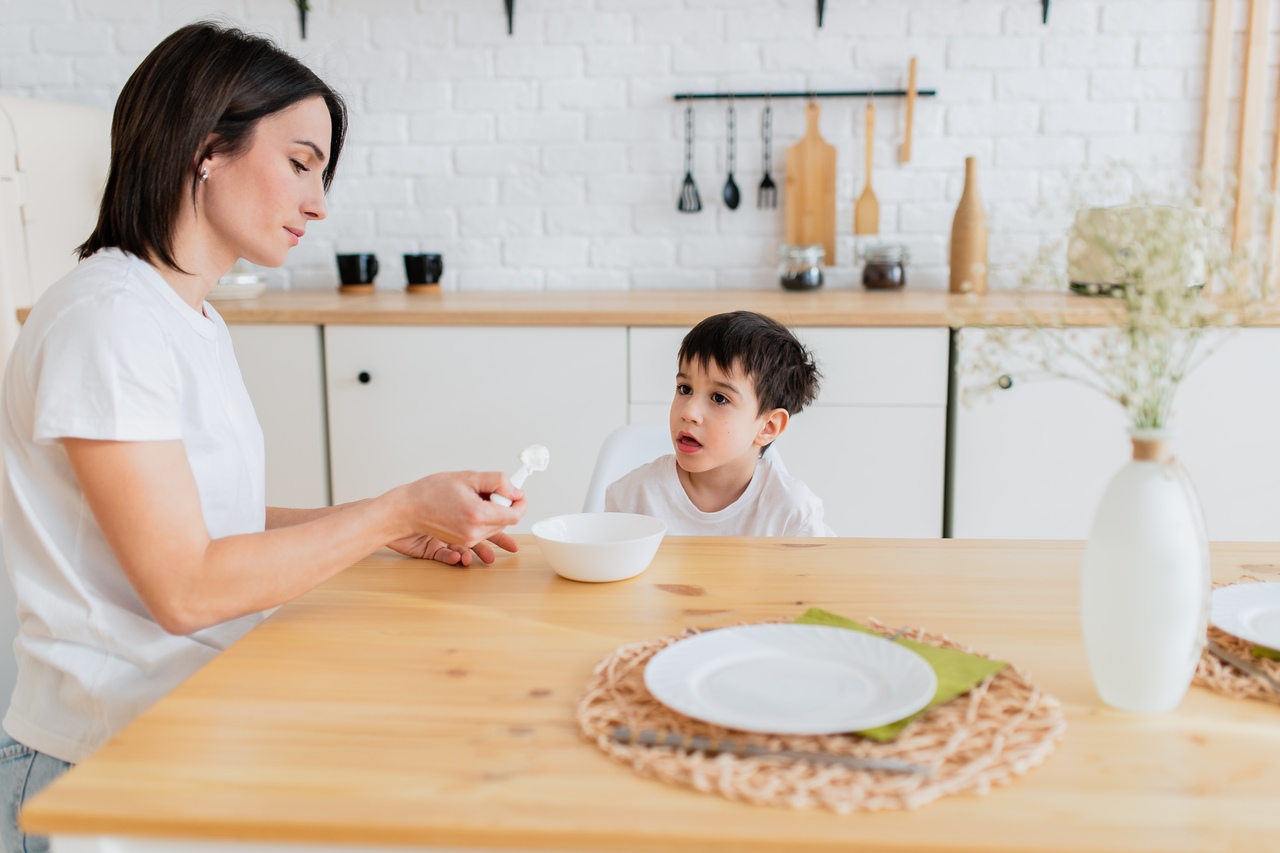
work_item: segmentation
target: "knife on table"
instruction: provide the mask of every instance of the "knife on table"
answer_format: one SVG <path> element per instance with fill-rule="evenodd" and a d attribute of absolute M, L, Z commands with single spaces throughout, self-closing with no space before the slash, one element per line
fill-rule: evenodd
<path fill-rule="evenodd" d="M 700 736 L 687 737 L 673 732 L 662 733 L 652 730 L 633 731 L 628 726 L 620 726 L 613 729 L 612 738 L 619 743 L 649 746 L 667 746 L 715 755 L 725 753 L 746 757 L 778 758 L 796 760 L 814 763 L 838 765 L 858 769 L 902 773 L 925 774 L 932 773 L 930 767 L 894 759 L 875 759 L 815 752 L 770 749 L 762 746 L 725 739 L 715 740 Z"/>
<path fill-rule="evenodd" d="M 1207 639 L 1207 649 L 1211 655 L 1239 670 L 1260 680 L 1273 691 L 1280 693 L 1280 681 L 1278 681 L 1263 669 L 1228 651 L 1213 639 Z"/>

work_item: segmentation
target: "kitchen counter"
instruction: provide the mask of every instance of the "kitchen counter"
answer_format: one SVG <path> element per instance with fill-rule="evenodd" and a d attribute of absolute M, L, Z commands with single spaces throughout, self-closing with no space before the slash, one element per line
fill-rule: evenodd
<path fill-rule="evenodd" d="M 1280 764 L 1274 755 L 1280 706 L 1226 699 L 1194 687 L 1176 712 L 1148 717 L 1104 708 L 1092 690 L 1078 625 L 1079 542 L 1025 542 L 667 538 L 646 573 L 618 584 L 577 584 L 554 576 L 534 541 L 524 535 L 521 553 L 466 570 L 415 562 L 383 550 L 286 606 L 28 805 L 24 825 L 66 842 L 77 836 L 112 837 L 108 848 L 82 839 L 74 850 L 149 851 L 270 850 L 264 843 L 296 843 L 336 851 L 374 846 L 619 851 L 1109 851 L 1253 851 L 1271 849 L 1280 835 Z M 1067 737 L 1043 765 L 989 794 L 946 797 L 916 811 L 841 815 L 750 806 L 642 778 L 579 738 L 572 707 L 594 665 L 618 645 L 683 629 L 799 615 L 812 604 L 859 619 L 873 614 L 891 625 L 921 625 L 1017 665 L 1064 704 Z M 1275 545 L 1214 545 L 1214 577 L 1228 581 L 1245 572 L 1280 580 Z"/>
<path fill-rule="evenodd" d="M 1016 294 L 999 293 L 971 299 L 942 292 L 910 291 L 875 293 L 862 290 L 830 290 L 798 293 L 779 291 L 703 291 L 507 292 L 501 293 L 449 292 L 414 294 L 398 291 L 380 291 L 363 295 L 347 295 L 336 292 L 304 291 L 269 293 L 252 300 L 216 302 L 216 307 L 228 323 L 298 323 L 315 324 L 489 326 L 692 326 L 709 315 L 732 310 L 750 310 L 769 315 L 793 326 L 940 327 L 955 325 L 959 317 L 975 317 L 980 313 L 986 322 L 1017 323 L 1022 314 Z M 1106 324 L 1107 302 L 1068 294 L 1042 294 L 1026 304 L 1038 312 L 1062 314 L 1073 325 Z"/>
<path fill-rule="evenodd" d="M 413 293 L 385 290 L 362 294 L 344 294 L 334 290 L 270 291 L 255 299 L 214 301 L 214 305 L 228 324 L 384 325 L 421 326 L 691 326 L 708 316 L 730 310 L 751 310 L 771 316 L 791 326 L 858 327 L 951 327 L 961 325 L 1020 325 L 1031 315 L 1039 322 L 1055 322 L 1073 326 L 1100 326 L 1112 323 L 1118 302 L 1073 294 L 994 292 L 981 296 L 962 296 L 940 291 L 873 292 L 864 290 L 822 290 L 815 292 L 788 292 L 784 290 L 456 292 Z M 1280 326 L 1280 303 L 1266 317 L 1253 325 Z M 19 322 L 24 322 L 31 308 L 17 310 Z"/>

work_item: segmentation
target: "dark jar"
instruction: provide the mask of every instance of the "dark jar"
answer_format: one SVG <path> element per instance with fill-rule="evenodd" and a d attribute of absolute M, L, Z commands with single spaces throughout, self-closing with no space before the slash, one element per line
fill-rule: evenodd
<path fill-rule="evenodd" d="M 781 286 L 788 290 L 811 290 L 821 287 L 823 283 L 823 267 L 825 256 L 825 248 L 822 244 L 802 245 L 783 244 L 780 249 L 779 277 Z"/>
<path fill-rule="evenodd" d="M 905 246 L 898 244 L 876 244 L 865 247 L 863 251 L 864 263 L 862 278 L 863 286 L 869 289 L 885 290 L 902 288 L 906 283 L 905 269 L 908 261 L 908 253 Z"/>

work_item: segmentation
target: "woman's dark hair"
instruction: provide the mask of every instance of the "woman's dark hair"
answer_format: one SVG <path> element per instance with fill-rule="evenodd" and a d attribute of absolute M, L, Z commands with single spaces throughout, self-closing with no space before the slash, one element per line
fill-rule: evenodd
<path fill-rule="evenodd" d="M 728 373 L 738 369 L 753 382 L 759 405 L 759 415 L 779 407 L 794 416 L 817 397 L 821 375 L 811 352 L 781 323 L 755 312 L 738 311 L 715 315 L 700 322 L 683 338 L 678 355 L 678 363 L 706 365 L 709 361 Z"/>
<path fill-rule="evenodd" d="M 346 107 L 341 97 L 301 62 L 265 38 L 205 20 L 185 26 L 164 39 L 139 65 L 120 92 L 112 120 L 110 167 L 96 228 L 78 250 L 81 261 L 101 248 L 116 247 L 178 270 L 172 241 L 180 207 L 188 191 L 193 199 L 198 185 L 197 163 L 213 154 L 239 155 L 248 148 L 258 122 L 313 96 L 325 100 L 333 126 L 322 182 L 326 191 L 332 182 L 347 128 Z"/>

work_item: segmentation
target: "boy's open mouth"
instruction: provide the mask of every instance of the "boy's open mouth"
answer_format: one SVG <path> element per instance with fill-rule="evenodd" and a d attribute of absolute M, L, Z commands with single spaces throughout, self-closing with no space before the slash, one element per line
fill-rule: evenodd
<path fill-rule="evenodd" d="M 693 453 L 699 451 L 702 447 L 701 443 L 686 433 L 680 433 L 677 438 L 676 445 L 679 450 L 686 453 Z"/>

